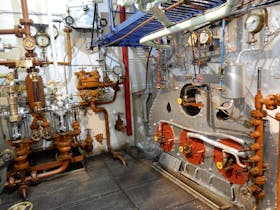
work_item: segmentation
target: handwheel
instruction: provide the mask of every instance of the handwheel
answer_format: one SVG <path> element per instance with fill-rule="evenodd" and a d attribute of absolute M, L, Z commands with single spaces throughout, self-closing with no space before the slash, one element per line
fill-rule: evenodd
<path fill-rule="evenodd" d="M 33 208 L 33 204 L 31 202 L 27 201 L 23 201 L 23 202 L 18 203 L 9 208 L 8 210 L 32 210 Z"/>

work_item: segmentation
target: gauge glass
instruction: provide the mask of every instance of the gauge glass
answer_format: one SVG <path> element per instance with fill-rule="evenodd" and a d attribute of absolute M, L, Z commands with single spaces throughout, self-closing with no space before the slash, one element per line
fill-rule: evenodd
<path fill-rule="evenodd" d="M 59 34 L 58 29 L 54 24 L 53 27 L 53 35 L 55 39 L 57 38 Z M 46 32 L 50 37 L 51 32 L 50 31 L 50 27 L 48 26 L 45 31 L 46 31 Z"/>
<path fill-rule="evenodd" d="M 122 68 L 119 66 L 114 66 L 113 69 L 112 69 L 114 74 L 116 75 L 120 75 L 122 72 Z"/>
<path fill-rule="evenodd" d="M 38 34 L 36 37 L 36 42 L 38 46 L 44 48 L 48 46 L 49 46 L 50 42 L 50 39 L 48 35 L 46 34 Z"/>

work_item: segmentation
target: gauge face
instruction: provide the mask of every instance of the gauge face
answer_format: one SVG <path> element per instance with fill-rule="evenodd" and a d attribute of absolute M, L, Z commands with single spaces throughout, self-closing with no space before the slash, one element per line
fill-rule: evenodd
<path fill-rule="evenodd" d="M 45 33 L 39 33 L 41 34 L 37 34 L 36 38 L 36 42 L 39 47 L 45 48 L 45 47 L 49 46 L 50 42 L 50 40 L 49 36 Z"/>
<path fill-rule="evenodd" d="M 35 40 L 31 37 L 27 37 L 23 39 L 23 45 L 25 49 L 25 50 L 30 51 L 34 50 L 36 46 Z"/>
<path fill-rule="evenodd" d="M 112 69 L 114 74 L 116 75 L 120 75 L 122 72 L 122 68 L 119 66 L 114 66 L 113 69 Z"/>
<path fill-rule="evenodd" d="M 30 28 L 31 36 L 34 37 L 35 37 L 38 31 L 37 31 L 36 27 L 31 25 Z"/>
<path fill-rule="evenodd" d="M 196 32 L 192 32 L 188 39 L 188 45 L 191 46 L 197 46 L 198 38 L 198 33 Z"/>
<path fill-rule="evenodd" d="M 70 26 L 72 26 L 74 22 L 74 18 L 73 17 L 69 15 L 70 16 L 66 16 L 65 19 L 65 23 Z"/>
<path fill-rule="evenodd" d="M 200 34 L 200 36 L 199 40 L 202 45 L 210 44 L 212 40 L 212 33 L 209 29 L 205 29 L 207 30 L 203 30 Z"/>
<path fill-rule="evenodd" d="M 262 29 L 264 25 L 264 21 L 262 16 L 258 14 L 252 14 L 250 15 L 249 15 L 245 22 L 245 29 L 250 33 L 257 33 Z"/>
<path fill-rule="evenodd" d="M 58 29 L 54 24 L 53 27 L 53 35 L 55 39 L 57 38 L 59 34 Z M 51 34 L 50 29 L 50 27 L 48 26 L 45 31 L 46 31 L 46 32 L 49 36 Z"/>

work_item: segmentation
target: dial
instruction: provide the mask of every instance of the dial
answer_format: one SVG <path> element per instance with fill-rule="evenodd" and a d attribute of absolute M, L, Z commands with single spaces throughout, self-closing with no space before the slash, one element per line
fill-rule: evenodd
<path fill-rule="evenodd" d="M 43 48 L 48 47 L 50 43 L 50 39 L 48 35 L 49 34 L 43 33 L 38 33 L 36 37 L 36 42 L 39 47 Z"/>
<path fill-rule="evenodd" d="M 57 38 L 59 34 L 58 29 L 54 24 L 53 27 L 53 35 L 55 39 Z M 45 31 L 49 36 L 51 34 L 49 26 L 48 26 Z"/>
<path fill-rule="evenodd" d="M 212 41 L 213 37 L 212 32 L 208 29 L 203 30 L 200 34 L 200 37 L 199 38 L 200 44 L 205 45 L 210 44 Z"/>
<path fill-rule="evenodd" d="M 121 75 L 122 74 L 122 70 L 121 66 L 115 65 L 117 66 L 112 67 L 114 68 L 112 69 L 114 74 L 117 75 Z"/>
<path fill-rule="evenodd" d="M 250 15 L 249 15 L 245 22 L 245 29 L 250 33 L 254 34 L 260 32 L 264 25 L 264 19 L 263 15 L 259 14 L 252 14 Z"/>
<path fill-rule="evenodd" d="M 66 24 L 70 26 L 72 26 L 74 23 L 74 18 L 71 16 L 69 15 L 64 18 L 66 19 L 64 19 Z"/>
<path fill-rule="evenodd" d="M 35 40 L 31 37 L 25 37 L 23 40 L 23 45 L 25 49 L 25 50 L 30 51 L 34 50 L 36 46 Z"/>
<path fill-rule="evenodd" d="M 191 46 L 197 46 L 198 38 L 198 33 L 196 32 L 192 32 L 188 39 L 188 45 Z"/>
<path fill-rule="evenodd" d="M 37 32 L 38 32 L 36 27 L 32 25 L 30 27 L 31 36 L 34 37 L 36 36 Z"/>

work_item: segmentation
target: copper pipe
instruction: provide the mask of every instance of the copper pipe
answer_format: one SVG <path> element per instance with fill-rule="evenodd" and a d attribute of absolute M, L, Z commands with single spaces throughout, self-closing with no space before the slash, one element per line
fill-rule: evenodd
<path fill-rule="evenodd" d="M 0 29 L 0 33 L 1 35 L 10 34 L 15 34 L 16 32 L 16 30 L 14 29 Z"/>
<path fill-rule="evenodd" d="M 30 25 L 34 23 L 33 22 L 30 18 L 29 20 L 28 9 L 26 0 L 21 0 L 21 4 L 23 19 L 20 20 L 20 23 L 24 25 L 24 32 L 27 37 L 31 36 Z"/>
<path fill-rule="evenodd" d="M 72 46 L 70 32 L 71 34 L 72 30 L 71 28 L 65 28 L 64 31 L 66 33 L 67 45 L 67 60 L 68 60 L 67 62 L 63 61 L 56 62 L 60 65 L 71 65 L 72 61 L 72 54 L 73 54 L 72 50 Z M 52 64 L 55 62 L 51 61 L 47 61 L 49 62 L 42 62 L 42 64 Z"/>
<path fill-rule="evenodd" d="M 108 151 L 111 152 L 112 149 L 111 148 L 110 133 L 109 126 L 108 113 L 106 109 L 102 107 L 96 107 L 96 106 L 95 102 L 92 102 L 91 105 L 91 109 L 96 113 L 102 113 L 104 114 L 105 124 L 106 139 L 107 147 L 108 147 Z"/>
<path fill-rule="evenodd" d="M 47 178 L 60 173 L 65 171 L 68 167 L 70 162 L 70 160 L 65 160 L 67 161 L 64 161 L 60 167 L 54 170 L 46 172 L 39 174 L 38 174 L 37 178 L 40 179 Z"/>

